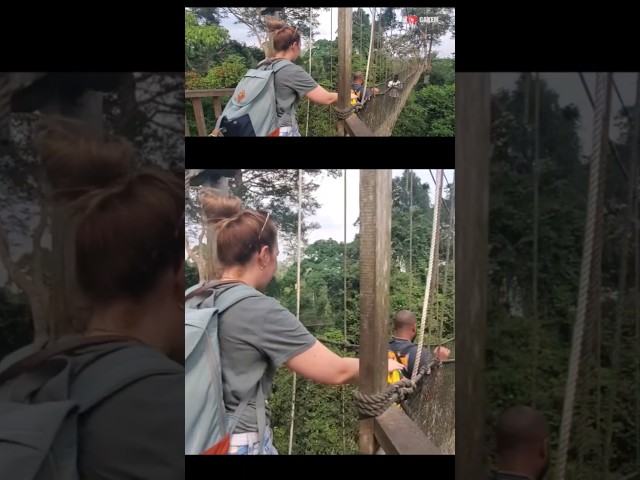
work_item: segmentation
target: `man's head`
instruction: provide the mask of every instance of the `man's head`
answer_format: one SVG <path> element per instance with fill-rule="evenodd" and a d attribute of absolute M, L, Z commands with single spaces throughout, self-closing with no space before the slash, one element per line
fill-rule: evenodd
<path fill-rule="evenodd" d="M 541 480 L 549 467 L 549 431 L 547 423 L 541 413 L 531 407 L 517 406 L 506 410 L 499 418 L 496 431 L 498 464 L 498 470 L 506 471 L 529 476 L 537 480 Z"/>
<path fill-rule="evenodd" d="M 353 84 L 359 85 L 363 85 L 364 81 L 364 79 L 363 75 L 361 71 L 356 71 L 353 75 Z"/>
<path fill-rule="evenodd" d="M 394 337 L 412 341 L 415 339 L 417 332 L 417 321 L 415 316 L 410 310 L 401 310 L 396 315 L 394 319 Z"/>

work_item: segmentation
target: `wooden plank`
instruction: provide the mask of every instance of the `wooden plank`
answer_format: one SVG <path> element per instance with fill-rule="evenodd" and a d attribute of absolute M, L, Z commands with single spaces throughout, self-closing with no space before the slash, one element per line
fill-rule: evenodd
<path fill-rule="evenodd" d="M 192 100 L 196 123 L 199 136 L 206 136 L 207 134 L 204 115 L 202 104 L 202 98 L 193 98 Z"/>
<path fill-rule="evenodd" d="M 362 121 L 357 115 L 353 114 L 345 120 L 345 127 L 346 131 L 350 136 L 359 137 L 369 137 L 376 136 Z"/>
<path fill-rule="evenodd" d="M 338 78 L 338 91 L 339 97 L 337 105 L 339 109 L 346 109 L 350 103 L 351 67 L 352 37 L 352 7 L 346 8 L 339 8 L 338 15 Z M 338 120 L 338 136 L 345 136 L 345 122 L 342 120 Z"/>
<path fill-rule="evenodd" d="M 190 133 L 188 123 L 187 116 L 185 112 L 185 136 L 190 136 Z"/>
<path fill-rule="evenodd" d="M 216 120 L 222 115 L 222 112 L 221 101 L 220 97 L 213 97 L 212 101 L 213 99 L 214 112 Z"/>
<path fill-rule="evenodd" d="M 456 419 L 457 429 L 463 432 L 457 436 L 456 455 L 456 477 L 471 480 L 488 478 L 485 450 L 485 335 L 487 311 L 487 278 L 489 175 L 490 141 L 490 81 L 488 73 L 463 73 L 456 75 L 456 111 L 465 113 L 458 116 L 456 124 L 456 252 L 456 313 L 457 349 L 460 353 L 457 363 L 456 390 Z"/>
<path fill-rule="evenodd" d="M 375 428 L 375 437 L 379 444 L 387 455 L 440 455 L 442 453 L 433 443 L 407 415 L 402 410 L 393 406 L 374 420 Z"/>
<path fill-rule="evenodd" d="M 235 90 L 234 88 L 226 88 L 222 89 L 207 89 L 185 90 L 185 98 L 200 98 L 213 97 L 228 96 L 232 96 Z"/>
<path fill-rule="evenodd" d="M 389 296 L 391 229 L 391 191 L 392 183 L 391 170 L 360 170 L 360 220 L 361 224 L 360 263 L 361 324 L 360 333 L 361 344 L 360 355 L 359 391 L 366 394 L 374 394 L 382 392 L 387 387 L 387 347 L 388 339 L 387 324 L 389 316 Z M 365 454 L 374 454 L 377 449 L 374 433 L 374 419 L 365 419 L 360 421 L 359 430 L 359 451 Z"/>

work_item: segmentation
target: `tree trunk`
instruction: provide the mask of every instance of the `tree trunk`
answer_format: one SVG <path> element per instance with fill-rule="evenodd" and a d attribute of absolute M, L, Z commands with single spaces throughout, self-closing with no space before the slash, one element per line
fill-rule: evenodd
<path fill-rule="evenodd" d="M 76 280 L 74 243 L 69 235 L 72 230 L 70 208 L 62 203 L 54 206 L 51 229 L 52 243 L 53 269 L 52 275 L 53 279 L 50 334 L 54 338 L 64 334 L 81 330 L 86 324 L 87 319 L 86 313 L 79 300 L 80 296 Z M 103 128 L 102 93 L 86 90 L 77 100 L 75 105 L 63 104 L 59 98 L 55 99 L 42 109 L 45 113 L 56 114 L 62 113 L 85 122 L 89 130 L 99 131 Z"/>

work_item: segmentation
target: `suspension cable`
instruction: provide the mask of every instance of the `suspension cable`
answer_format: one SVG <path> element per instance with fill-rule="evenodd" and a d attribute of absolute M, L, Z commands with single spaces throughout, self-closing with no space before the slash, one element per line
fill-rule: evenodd
<path fill-rule="evenodd" d="M 302 233 L 301 229 L 302 215 L 302 170 L 298 169 L 298 181 L 299 185 L 298 194 L 298 225 L 297 248 L 297 266 L 296 289 L 296 317 L 300 319 L 300 309 L 301 287 L 300 281 L 301 265 L 301 247 Z M 293 443 L 294 424 L 295 418 L 296 386 L 297 375 L 294 371 L 293 376 L 291 413 L 289 439 L 288 454 L 291 455 Z"/>
<path fill-rule="evenodd" d="M 347 170 L 344 169 L 344 212 L 343 226 L 344 230 L 343 273 L 343 333 L 345 345 L 348 343 L 347 332 Z M 343 451 L 346 451 L 346 430 L 345 423 L 346 389 L 346 385 L 342 385 L 342 419 L 343 441 Z M 345 346 L 344 351 L 344 355 L 347 356 L 347 347 Z"/>
<path fill-rule="evenodd" d="M 309 44 L 309 74 L 311 77 L 312 55 L 312 49 L 313 45 L 312 41 L 313 19 L 313 10 L 311 6 L 309 9 L 310 21 Z M 310 101 L 311 100 L 307 99 L 307 109 L 306 128 L 305 137 L 308 137 L 309 124 L 310 110 Z"/>

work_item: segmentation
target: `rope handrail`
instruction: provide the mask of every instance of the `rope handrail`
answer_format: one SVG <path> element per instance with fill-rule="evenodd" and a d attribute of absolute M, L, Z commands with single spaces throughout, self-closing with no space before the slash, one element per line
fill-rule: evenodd
<path fill-rule="evenodd" d="M 439 245 L 438 239 L 439 231 L 440 210 L 442 193 L 442 178 L 443 170 L 439 169 L 436 176 L 436 188 L 434 206 L 433 224 L 430 252 L 429 253 L 429 263 L 427 276 L 420 329 L 420 333 L 418 345 L 419 345 L 416 356 L 412 374 L 412 380 L 415 380 L 418 373 L 424 340 L 428 307 L 430 297 L 431 285 L 434 274 L 435 260 Z"/>
<path fill-rule="evenodd" d="M 603 175 L 603 141 L 608 134 L 602 134 L 608 124 L 608 90 L 610 86 L 610 73 L 596 73 L 596 97 L 593 139 L 593 151 L 590 166 L 587 213 L 586 220 L 576 319 L 573 331 L 568 376 L 561 420 L 561 425 L 558 452 L 558 465 L 555 476 L 559 480 L 564 480 L 565 476 L 575 397 L 579 372 L 582 346 L 585 326 L 589 312 L 587 308 L 593 281 L 598 274 L 594 269 L 593 256 L 598 257 L 601 247 L 602 237 L 596 234 L 596 225 L 602 216 L 602 190 L 604 186 Z"/>
<path fill-rule="evenodd" d="M 354 349 L 356 350 L 360 348 L 359 344 L 352 343 L 340 341 L 323 337 L 317 336 L 316 335 L 316 339 L 322 342 L 327 344 L 345 348 L 350 349 Z M 440 345 L 445 345 L 455 340 L 455 337 L 454 337 L 444 340 L 440 343 L 430 344 L 429 346 L 436 347 Z M 446 361 L 443 362 L 446 363 Z"/>
<path fill-rule="evenodd" d="M 416 375 L 412 379 L 404 378 L 393 384 L 388 385 L 386 389 L 382 392 L 377 394 L 365 394 L 359 391 L 354 393 L 354 404 L 360 419 L 372 418 L 379 416 L 395 403 L 400 403 L 405 401 L 415 390 L 419 381 L 426 375 L 430 375 L 433 368 L 438 367 L 443 363 L 435 359 L 433 362 L 420 368 Z"/>

